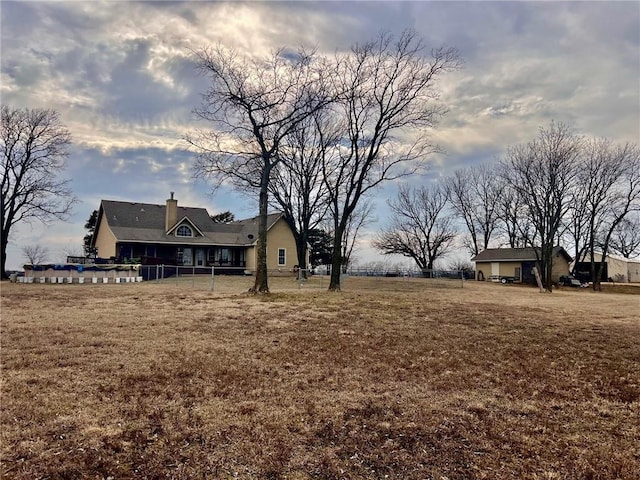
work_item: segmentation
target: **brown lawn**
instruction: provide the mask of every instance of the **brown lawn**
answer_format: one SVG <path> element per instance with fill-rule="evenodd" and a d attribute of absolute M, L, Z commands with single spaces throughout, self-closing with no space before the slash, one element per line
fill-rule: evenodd
<path fill-rule="evenodd" d="M 431 288 L 422 279 L 347 279 L 343 293 L 330 293 L 318 288 L 297 289 L 292 279 L 271 279 L 273 295 L 253 297 L 243 293 L 250 279 L 217 277 L 214 292 L 152 283 L 117 285 L 1 285 L 1 477 L 15 479 L 238 478 L 249 479 L 640 479 L 640 295 L 562 289 L 549 296 L 527 287 L 467 283 L 464 289 Z"/>

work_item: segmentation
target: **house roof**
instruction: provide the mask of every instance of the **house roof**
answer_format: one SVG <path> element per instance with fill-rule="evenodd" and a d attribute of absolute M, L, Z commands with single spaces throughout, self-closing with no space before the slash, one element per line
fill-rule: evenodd
<path fill-rule="evenodd" d="M 527 246 L 527 248 L 500 248 L 486 249 L 471 259 L 474 262 L 507 261 L 537 261 L 535 249 Z M 566 258 L 568 262 L 572 262 L 572 258 L 563 247 L 557 246 L 553 250 L 553 255 L 555 256 L 561 254 Z"/>
<path fill-rule="evenodd" d="M 167 233 L 165 224 L 166 218 L 166 205 L 160 205 L 143 203 L 102 200 L 97 222 L 98 229 L 103 216 L 118 242 L 155 243 L 166 243 L 203 245 L 248 246 L 253 244 L 257 241 L 258 229 L 258 217 L 251 218 L 224 224 L 213 222 L 205 208 L 177 207 L 177 216 L 179 220 Z M 177 237 L 173 234 L 176 226 L 185 222 L 196 228 L 202 235 L 191 237 Z M 282 215 L 282 213 L 273 213 L 268 215 L 267 222 L 267 229 L 271 228 Z"/>

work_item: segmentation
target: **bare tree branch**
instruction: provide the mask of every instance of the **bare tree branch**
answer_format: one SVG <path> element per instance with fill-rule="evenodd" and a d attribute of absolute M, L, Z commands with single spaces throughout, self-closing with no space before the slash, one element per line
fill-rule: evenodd
<path fill-rule="evenodd" d="M 464 221 L 470 236 L 469 252 L 473 255 L 477 255 L 483 250 L 488 249 L 493 233 L 498 228 L 499 216 L 499 202 L 501 190 L 495 169 L 485 165 L 455 171 L 453 175 L 445 179 L 445 187 L 453 208 L 459 217 Z"/>
<path fill-rule="evenodd" d="M 22 247 L 22 252 L 26 260 L 32 265 L 37 265 L 47 261 L 49 256 L 49 252 L 47 248 L 43 246 L 39 245 L 26 245 Z"/>
<path fill-rule="evenodd" d="M 211 80 L 210 87 L 203 97 L 202 106 L 194 113 L 211 124 L 211 130 L 197 131 L 185 138 L 198 153 L 194 169 L 195 175 L 214 182 L 214 187 L 228 180 L 239 189 L 251 189 L 258 192 L 259 218 L 256 279 L 252 292 L 268 293 L 266 246 L 266 235 L 269 185 L 273 171 L 279 163 L 284 140 L 308 117 L 331 101 L 324 93 L 323 78 L 326 70 L 318 65 L 313 52 L 298 51 L 296 55 L 285 55 L 281 49 L 266 59 L 249 59 L 219 45 L 194 52 L 201 72 Z"/>
<path fill-rule="evenodd" d="M 393 214 L 393 219 L 389 228 L 382 230 L 373 241 L 373 245 L 384 254 L 399 254 L 413 259 L 419 268 L 425 271 L 432 270 L 435 261 L 448 253 L 456 236 L 456 232 L 452 216 L 447 211 L 449 200 L 444 188 L 438 185 L 429 188 L 425 186 L 413 189 L 403 184 L 400 189 L 396 199 L 388 202 Z"/>
<path fill-rule="evenodd" d="M 65 161 L 71 141 L 71 135 L 61 121 L 57 112 L 45 109 L 12 109 L 5 105 L 1 106 L 1 120 L 0 135 L 2 144 L 1 171 L 2 179 L 0 184 L 1 200 L 0 210 L 1 220 L 1 277 L 6 278 L 6 249 L 12 228 L 16 223 L 38 220 L 46 223 L 54 219 L 67 220 L 76 199 L 72 194 L 69 180 L 58 179 L 58 175 L 65 167 Z"/>
<path fill-rule="evenodd" d="M 432 51 L 430 57 L 424 55 L 422 42 L 413 31 L 406 31 L 394 42 L 392 35 L 384 34 L 372 42 L 354 46 L 349 54 L 337 58 L 337 72 L 335 76 L 335 90 L 340 96 L 333 110 L 344 126 L 344 135 L 334 147 L 335 155 L 327 156 L 323 169 L 330 199 L 331 212 L 334 219 L 334 255 L 330 290 L 340 290 L 340 264 L 342 257 L 340 249 L 347 223 L 362 197 L 383 182 L 404 177 L 422 170 L 426 165 L 427 157 L 439 149 L 429 141 L 427 133 L 447 110 L 437 102 L 438 94 L 435 81 L 444 73 L 460 67 L 457 51 L 451 48 L 441 48 Z"/>
<path fill-rule="evenodd" d="M 502 163 L 501 176 L 506 185 L 513 189 L 525 208 L 525 213 L 534 229 L 526 239 L 528 245 L 534 248 L 547 291 L 552 292 L 552 275 L 553 247 L 564 218 L 571 206 L 571 196 L 576 180 L 578 162 L 582 140 L 570 132 L 568 125 L 552 123 L 549 129 L 540 129 L 538 137 L 527 144 L 510 147 Z"/>

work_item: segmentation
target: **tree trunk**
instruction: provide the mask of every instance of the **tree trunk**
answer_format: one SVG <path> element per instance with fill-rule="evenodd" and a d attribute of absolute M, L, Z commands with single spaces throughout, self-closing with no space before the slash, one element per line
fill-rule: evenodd
<path fill-rule="evenodd" d="M 603 265 L 601 261 L 596 263 L 592 256 L 591 266 L 592 272 L 592 287 L 593 291 L 601 291 L 601 279 L 602 277 Z"/>
<path fill-rule="evenodd" d="M 306 235 L 303 234 L 296 236 L 296 246 L 298 261 L 298 266 L 301 270 L 302 278 L 307 278 L 307 267 L 306 258 L 308 249 L 307 246 L 307 240 Z"/>
<path fill-rule="evenodd" d="M 342 243 L 343 229 L 336 226 L 334 233 L 334 235 L 331 275 L 330 280 L 329 291 L 341 291 L 340 279 L 342 271 L 341 265 L 342 263 Z"/>
<path fill-rule="evenodd" d="M 267 265 L 267 225 L 268 193 L 267 188 L 269 176 L 269 171 L 266 167 L 263 173 L 259 197 L 258 237 L 257 243 L 256 274 L 254 286 L 249 291 L 252 293 L 269 293 Z"/>
<path fill-rule="evenodd" d="M 0 273 L 3 280 L 8 278 L 6 271 L 6 251 L 8 243 L 7 235 L 2 231 L 2 237 L 0 240 L 0 264 L 1 262 L 0 269 L 1 267 Z"/>
<path fill-rule="evenodd" d="M 548 293 L 552 293 L 553 289 L 553 281 L 552 277 L 553 265 L 553 255 L 548 255 L 544 262 L 546 263 L 545 270 L 545 287 Z"/>

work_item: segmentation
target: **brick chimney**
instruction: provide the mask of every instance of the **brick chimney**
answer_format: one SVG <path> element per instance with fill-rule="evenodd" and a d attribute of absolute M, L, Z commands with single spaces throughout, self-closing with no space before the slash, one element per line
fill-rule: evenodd
<path fill-rule="evenodd" d="M 174 226 L 177 221 L 177 200 L 174 199 L 174 192 L 170 192 L 171 198 L 166 200 L 166 208 L 165 227 L 165 231 L 167 231 Z"/>

